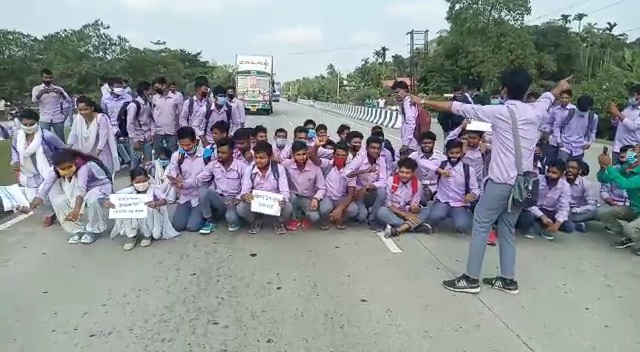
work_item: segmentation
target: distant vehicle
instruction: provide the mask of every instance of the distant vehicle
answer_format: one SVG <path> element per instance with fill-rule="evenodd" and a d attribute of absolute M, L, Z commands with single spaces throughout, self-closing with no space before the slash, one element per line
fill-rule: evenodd
<path fill-rule="evenodd" d="M 273 113 L 273 95 L 274 90 L 273 69 L 273 56 L 236 55 L 236 91 L 239 98 L 244 101 L 245 111 L 252 112 L 266 112 L 268 115 Z"/>
<path fill-rule="evenodd" d="M 281 91 L 281 83 L 279 82 L 275 82 L 274 87 L 273 98 L 273 102 L 278 102 L 280 101 Z"/>

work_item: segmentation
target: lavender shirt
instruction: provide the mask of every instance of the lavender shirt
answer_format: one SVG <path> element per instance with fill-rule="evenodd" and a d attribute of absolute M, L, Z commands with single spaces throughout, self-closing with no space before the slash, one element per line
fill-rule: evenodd
<path fill-rule="evenodd" d="M 100 187 L 103 194 L 110 194 L 113 190 L 111 181 L 109 178 L 99 166 L 94 163 L 90 162 L 81 166 L 77 171 L 76 175 L 78 182 L 78 196 L 85 197 L 90 190 L 94 188 Z M 52 166 L 48 175 L 45 175 L 43 185 L 38 194 L 38 198 L 46 199 L 54 185 L 59 179 Z"/>
<path fill-rule="evenodd" d="M 625 119 L 621 122 L 615 119 L 614 124 L 617 128 L 613 146 L 613 151 L 617 153 L 619 152 L 621 147 L 627 145 L 635 145 L 640 144 L 640 106 L 634 107 L 630 106 L 621 111 L 621 113 Z"/>
<path fill-rule="evenodd" d="M 570 204 L 571 212 L 578 214 L 585 213 L 591 211 L 595 211 L 597 208 L 597 199 L 594 194 L 590 190 L 590 184 L 588 180 L 582 176 L 578 176 L 573 184 L 569 183 L 571 196 Z"/>
<path fill-rule="evenodd" d="M 565 106 L 557 105 L 552 105 L 546 110 L 548 115 L 546 117 L 545 126 L 546 124 L 545 130 L 550 131 L 551 136 L 549 142 L 552 146 L 557 146 L 559 140 L 557 139 L 559 135 L 559 127 L 556 126 L 556 121 L 563 120 L 568 116 L 570 110 L 577 109 L 574 105 L 569 103 Z M 544 116 L 542 110 L 541 112 L 541 116 Z M 534 102 L 529 104 L 535 104 Z"/>
<path fill-rule="evenodd" d="M 136 104 L 129 104 L 127 107 L 127 131 L 131 140 L 135 142 L 151 141 L 153 121 L 151 114 L 151 104 L 140 97 L 135 99 L 140 105 L 140 111 L 136 112 Z"/>
<path fill-rule="evenodd" d="M 348 187 L 356 187 L 356 182 L 355 178 L 346 178 L 345 168 L 338 170 L 334 165 L 333 161 L 325 159 L 321 159 L 321 165 L 320 167 L 323 171 L 326 188 L 326 192 L 324 197 L 334 201 L 340 200 L 348 194 Z"/>
<path fill-rule="evenodd" d="M 435 192 L 437 184 L 438 176 L 436 172 L 442 162 L 448 158 L 445 155 L 439 152 L 434 152 L 428 155 L 419 150 L 410 154 L 409 158 L 416 160 L 418 164 L 418 176 L 422 184 L 429 186 L 432 192 Z"/>
<path fill-rule="evenodd" d="M 451 110 L 455 114 L 461 115 L 467 118 L 492 123 L 492 155 L 487 177 L 496 183 L 514 185 L 517 174 L 515 155 L 515 145 L 513 137 L 511 118 L 508 110 L 512 108 L 517 117 L 519 135 L 522 149 L 522 168 L 525 172 L 533 170 L 533 161 L 535 145 L 537 144 L 539 135 L 538 129 L 542 113 L 548 109 L 556 98 L 550 93 L 546 92 L 534 103 L 524 103 L 520 101 L 508 100 L 502 105 L 490 105 L 482 106 L 453 102 Z"/>
<path fill-rule="evenodd" d="M 117 131 L 118 129 L 118 115 L 123 105 L 127 102 L 131 101 L 131 97 L 127 94 L 123 94 L 119 96 L 114 94 L 110 94 L 103 97 L 101 102 L 101 106 L 102 110 L 109 118 L 111 126 Z"/>
<path fill-rule="evenodd" d="M 419 150 L 419 144 L 414 137 L 414 133 L 417 126 L 418 111 L 418 107 L 411 103 L 411 98 L 408 96 L 403 99 L 402 105 L 403 109 L 399 111 L 404 111 L 403 121 L 400 133 L 402 145 L 405 145 L 414 150 Z"/>
<path fill-rule="evenodd" d="M 555 141 L 559 141 L 563 145 L 559 149 L 573 156 L 578 156 L 584 154 L 585 146 L 593 144 L 595 140 L 598 124 L 598 116 L 594 114 L 593 130 L 588 134 L 589 112 L 584 113 L 576 109 L 573 117 L 564 129 L 560 128 L 567 122 L 565 122 L 568 116 L 560 117 L 555 120 L 553 131 Z"/>
<path fill-rule="evenodd" d="M 63 122 L 65 118 L 63 111 L 62 112 L 65 99 L 69 103 L 71 99 L 64 89 L 59 86 L 51 84 L 49 87 L 53 89 L 59 89 L 63 94 L 52 93 L 54 92 L 44 94 L 37 100 L 37 95 L 46 87 L 43 83 L 39 85 L 34 86 L 32 90 L 32 103 L 38 103 L 39 108 L 40 120 L 41 122 L 56 123 Z"/>
<path fill-rule="evenodd" d="M 176 178 L 176 177 L 181 176 L 184 181 L 184 188 L 179 191 L 179 197 L 177 201 L 180 204 L 190 203 L 192 207 L 198 206 L 199 202 L 198 195 L 198 188 L 197 176 L 205 167 L 202 152 L 202 148 L 198 148 L 194 154 L 184 156 L 182 163 L 178 163 L 179 157 L 179 152 L 173 152 L 170 162 L 165 171 L 165 175 Z"/>
<path fill-rule="evenodd" d="M 540 218 L 545 214 L 540 209 L 555 213 L 555 220 L 561 223 L 568 220 L 570 212 L 571 192 L 570 187 L 565 178 L 561 178 L 553 188 L 549 188 L 546 177 L 545 175 L 539 175 L 540 185 L 537 205 L 528 209 L 535 217 Z"/>
<path fill-rule="evenodd" d="M 458 162 L 453 168 L 448 161 L 447 164 L 444 168 L 445 171 L 449 171 L 451 173 L 450 177 L 441 176 L 438 182 L 437 189 L 435 196 L 435 200 L 440 202 L 449 204 L 452 207 L 464 207 L 470 205 L 464 201 L 466 188 L 463 162 Z M 479 185 L 477 181 L 477 177 L 473 168 L 469 166 L 469 193 L 474 193 L 477 198 L 480 194 Z"/>
<path fill-rule="evenodd" d="M 397 190 L 393 193 L 392 191 L 394 176 L 387 178 L 386 185 L 386 194 L 385 207 L 395 207 L 403 211 L 408 211 L 412 205 L 419 205 L 421 198 L 421 189 L 414 193 L 412 187 L 412 182 L 410 181 L 406 183 L 399 182 Z"/>
<path fill-rule="evenodd" d="M 366 185 L 373 184 L 376 188 L 383 189 L 386 187 L 386 181 L 387 177 L 386 164 L 384 159 L 381 155 L 374 163 L 376 168 L 375 172 L 363 174 L 356 177 L 356 188 L 359 189 Z M 368 170 L 372 166 L 366 153 L 356 156 L 345 168 L 345 173 L 348 175 L 356 171 Z"/>
<path fill-rule="evenodd" d="M 175 94 L 169 92 L 165 95 L 161 95 L 157 94 L 153 96 L 152 101 L 153 109 L 152 114 L 154 122 L 154 134 L 159 135 L 175 135 L 179 124 L 179 117 L 181 113 L 182 102 L 178 100 Z"/>
<path fill-rule="evenodd" d="M 241 195 L 246 194 L 251 194 L 253 190 L 259 190 L 273 193 L 282 194 L 284 201 L 288 202 L 290 199 L 290 192 L 287 178 L 286 171 L 282 165 L 277 165 L 279 174 L 279 178 L 277 181 L 271 171 L 271 166 L 268 166 L 264 174 L 262 173 L 254 163 L 251 163 L 243 174 L 241 191 Z"/>
<path fill-rule="evenodd" d="M 321 201 L 326 192 L 326 186 L 323 174 L 322 169 L 314 164 L 309 159 L 303 169 L 299 169 L 297 164 L 293 159 L 283 160 L 281 164 L 287 171 L 288 178 L 291 192 L 296 195 L 303 197 L 314 198 Z"/>
<path fill-rule="evenodd" d="M 234 159 L 229 167 L 225 168 L 218 160 L 212 160 L 197 176 L 198 187 L 207 185 L 213 190 L 224 197 L 234 197 L 239 198 L 241 194 L 242 182 L 242 178 L 248 165 L 240 160 Z"/>
<path fill-rule="evenodd" d="M 181 127 L 186 126 L 191 126 L 196 131 L 196 135 L 199 137 L 203 135 L 205 130 L 202 129 L 201 125 L 201 120 L 205 118 L 206 113 L 207 105 L 212 105 L 210 101 L 206 98 L 202 98 L 194 96 L 189 99 L 185 100 L 182 105 L 180 116 L 179 123 Z M 193 114 L 189 115 L 189 108 L 190 100 L 193 100 L 193 108 L 192 113 Z"/>

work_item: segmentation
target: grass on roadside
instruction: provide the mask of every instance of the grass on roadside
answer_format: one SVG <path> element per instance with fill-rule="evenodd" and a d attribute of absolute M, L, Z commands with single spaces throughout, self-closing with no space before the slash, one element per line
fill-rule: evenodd
<path fill-rule="evenodd" d="M 13 170 L 10 165 L 11 155 L 11 140 L 2 140 L 0 143 L 0 186 L 4 186 L 14 184 L 16 183 L 16 174 Z"/>

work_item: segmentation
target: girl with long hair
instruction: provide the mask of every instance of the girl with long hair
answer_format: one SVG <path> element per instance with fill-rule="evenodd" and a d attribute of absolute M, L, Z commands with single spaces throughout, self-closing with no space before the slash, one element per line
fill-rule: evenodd
<path fill-rule="evenodd" d="M 86 154 L 96 156 L 109 170 L 112 177 L 120 168 L 120 164 L 117 151 L 117 142 L 115 138 L 115 132 L 112 127 L 108 116 L 102 113 L 95 101 L 85 96 L 80 96 L 77 100 L 78 118 L 74 119 L 68 139 L 68 147 L 76 149 Z"/>
<path fill-rule="evenodd" d="M 67 243 L 74 244 L 80 243 L 89 244 L 94 242 L 98 234 L 106 231 L 107 226 L 99 200 L 112 193 L 113 188 L 110 170 L 96 157 L 71 149 L 63 149 L 55 152 L 52 156 L 52 167 L 45 176 L 43 184 L 35 198 L 31 201 L 30 206 L 20 209 L 26 213 L 32 211 L 44 203 L 44 199 L 49 199 L 56 215 L 60 222 L 62 227 L 70 236 Z"/>

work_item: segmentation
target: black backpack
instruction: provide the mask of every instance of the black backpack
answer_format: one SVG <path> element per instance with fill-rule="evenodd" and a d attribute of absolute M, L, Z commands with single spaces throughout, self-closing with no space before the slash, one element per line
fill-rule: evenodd
<path fill-rule="evenodd" d="M 141 123 L 139 118 L 141 110 L 141 105 L 137 100 L 133 100 L 124 103 L 121 107 L 119 111 L 117 116 L 118 128 L 120 132 L 120 137 L 128 137 L 127 124 L 127 110 L 128 106 L 132 103 L 136 106 L 136 111 L 135 118 L 138 123 L 138 126 L 141 127 Z"/>
<path fill-rule="evenodd" d="M 279 181 L 279 171 L 278 166 L 279 164 L 274 161 L 271 161 L 270 164 L 271 171 L 276 181 Z M 256 175 L 254 172 L 256 166 L 254 162 L 252 165 L 251 171 L 250 169 L 251 174 L 250 178 L 253 186 L 255 181 Z"/>
<path fill-rule="evenodd" d="M 463 164 L 463 168 L 465 187 L 465 195 L 469 194 L 471 190 L 470 187 L 470 168 L 468 164 L 464 163 Z M 444 160 L 446 161 L 442 161 L 439 167 L 440 169 L 444 170 L 448 163 L 448 161 Z M 440 180 L 440 176 L 438 176 L 438 181 Z"/>
<path fill-rule="evenodd" d="M 205 120 L 205 133 L 208 131 L 210 118 L 213 112 L 213 108 L 210 100 L 208 98 L 206 103 Z M 195 102 L 193 96 L 187 100 L 189 101 L 188 106 L 187 125 L 190 125 L 190 119 L 193 114 Z M 226 107 L 227 123 L 231 124 L 232 110 L 232 106 L 226 103 Z"/>
<path fill-rule="evenodd" d="M 586 132 L 584 137 L 587 138 L 590 136 L 593 131 L 595 123 L 595 114 L 594 112 L 590 110 L 588 115 L 587 128 Z M 567 116 L 560 126 L 560 131 L 562 134 L 564 130 L 569 124 L 576 114 L 576 109 L 570 109 Z"/>

